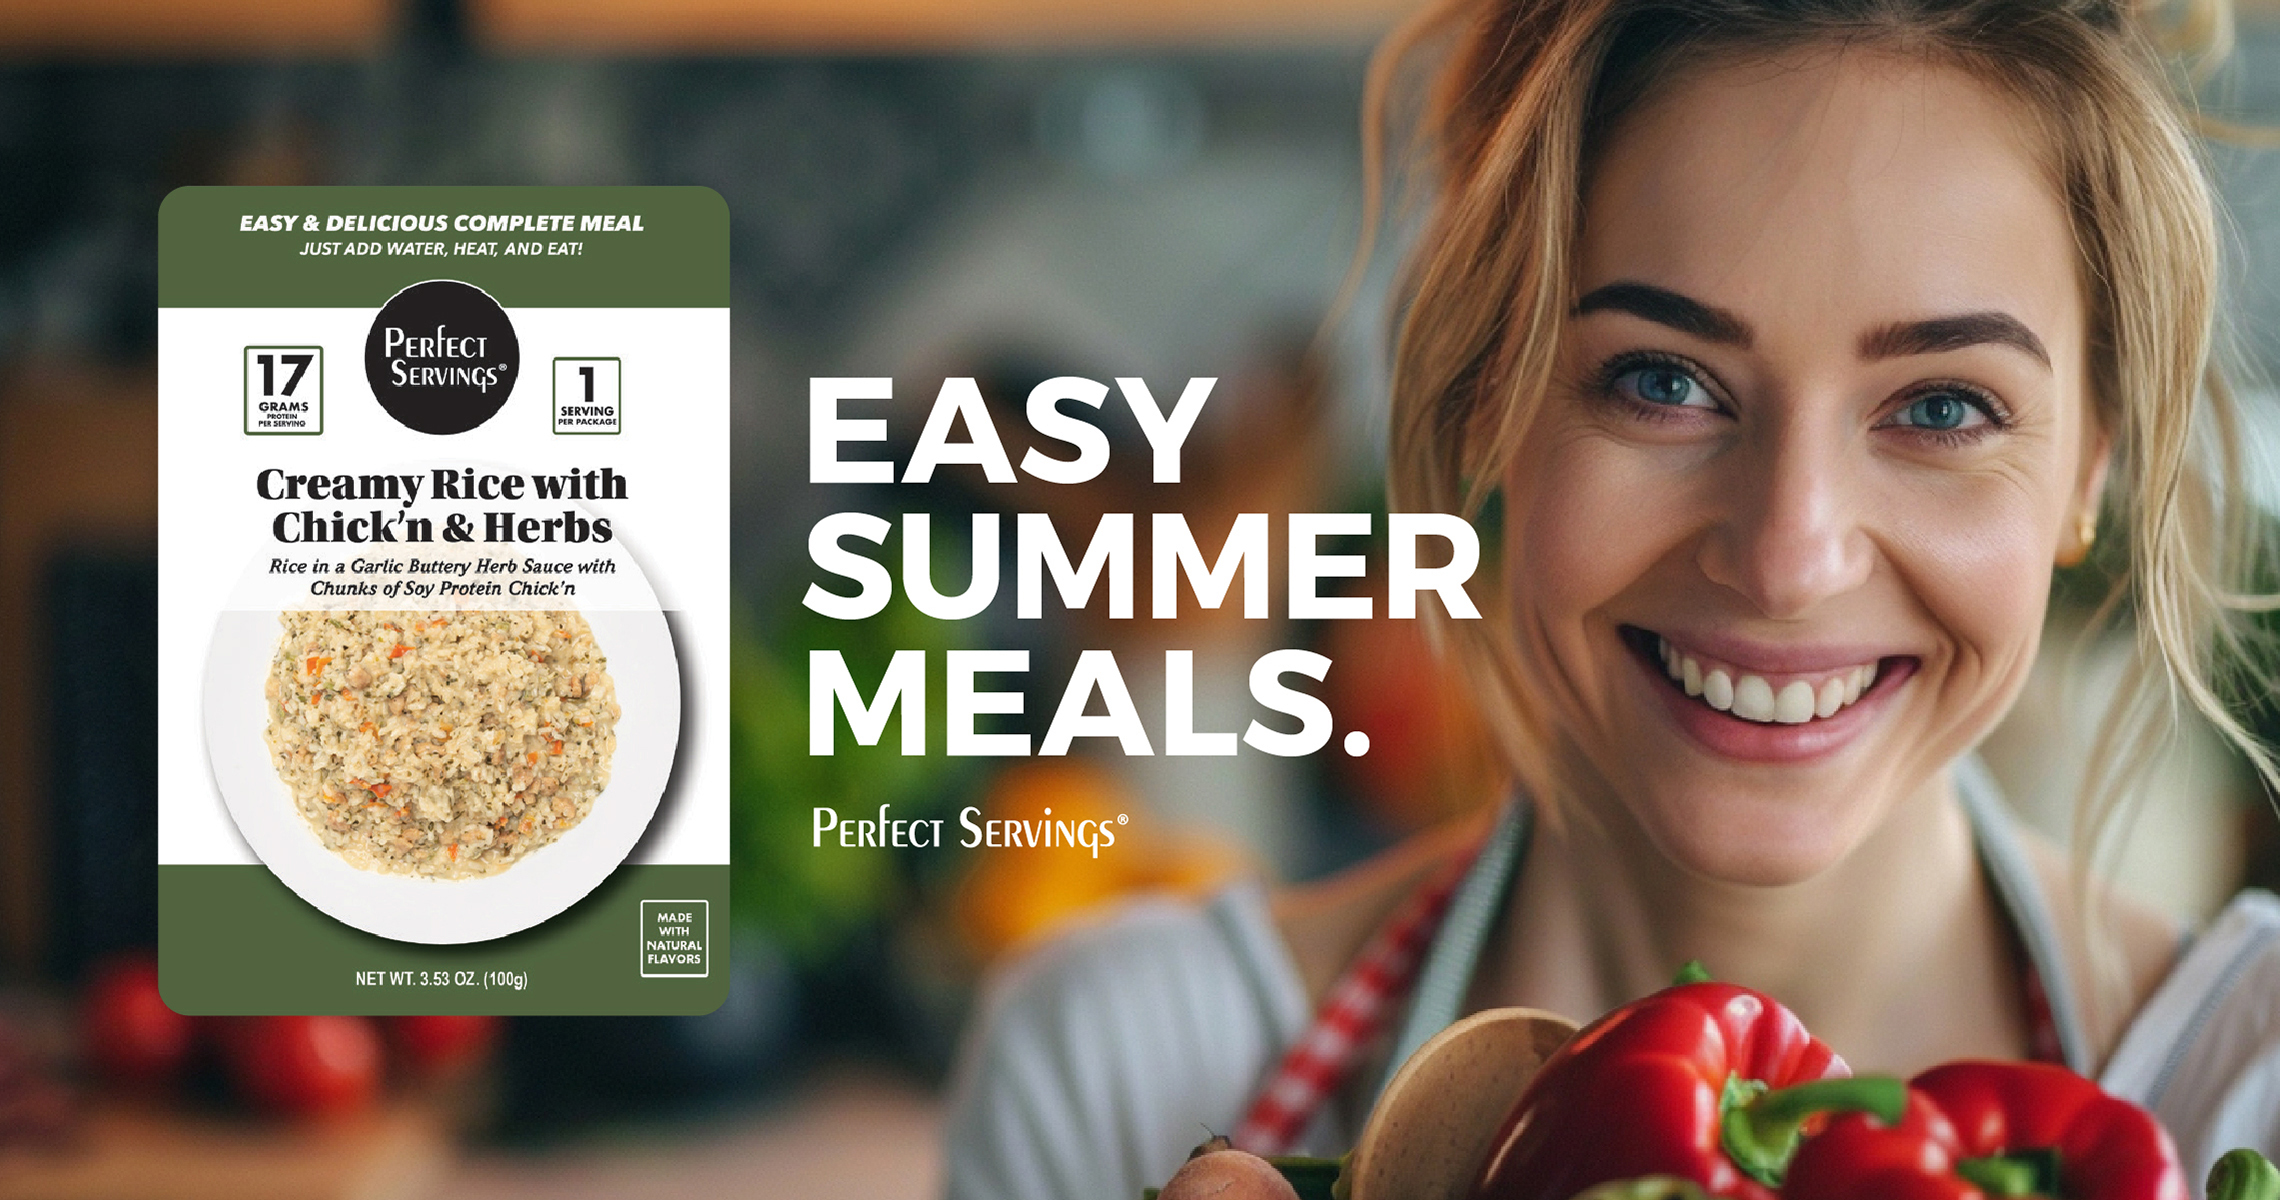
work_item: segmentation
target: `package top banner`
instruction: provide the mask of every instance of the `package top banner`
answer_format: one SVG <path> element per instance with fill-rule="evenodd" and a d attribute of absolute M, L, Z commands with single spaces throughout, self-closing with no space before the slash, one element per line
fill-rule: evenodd
<path fill-rule="evenodd" d="M 506 307 L 726 307 L 729 303 L 726 206 L 717 193 L 705 187 L 184 187 L 173 192 L 160 207 L 159 298 L 160 307 L 292 307 L 371 306 L 413 283 L 480 272 L 485 290 Z"/>

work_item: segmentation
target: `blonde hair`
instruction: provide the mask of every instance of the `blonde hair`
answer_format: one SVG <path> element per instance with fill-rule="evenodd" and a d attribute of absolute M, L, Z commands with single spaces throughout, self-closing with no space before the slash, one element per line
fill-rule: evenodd
<path fill-rule="evenodd" d="M 2016 101 L 2039 127 L 2073 230 L 2090 324 L 2090 377 L 2098 417 L 2115 445 L 2104 515 L 2126 534 L 2127 558 L 2101 616 L 2130 616 L 2140 654 L 2127 686 L 2104 720 L 2076 820 L 2076 861 L 2090 861 L 2187 708 L 2197 712 L 2245 756 L 2268 786 L 2280 785 L 2280 769 L 2227 699 L 2267 683 L 2244 641 L 2242 614 L 2271 606 L 2239 589 L 2256 550 L 2235 456 L 2236 405 L 2210 361 L 2217 302 L 2218 215 L 2178 85 L 2212 57 L 2179 54 L 2193 46 L 2219 51 L 2232 34 L 2228 8 L 2211 0 L 2190 0 L 2178 12 L 2144 13 L 2115 0 L 1491 0 L 1444 5 L 1396 36 L 1373 69 L 1368 145 L 1375 154 L 1400 62 L 1429 37 L 1452 39 L 1420 121 L 1434 201 L 1407 269 L 1392 381 L 1391 506 L 1480 515 L 1551 382 L 1560 334 L 1575 300 L 1574 249 L 1591 160 L 1612 125 L 1683 60 L 1828 43 L 1875 47 L 1958 67 Z M 1448 623 L 1512 767 L 1541 796 L 1555 788 L 1556 733 L 1527 702 L 1526 670 L 1508 621 Z"/>

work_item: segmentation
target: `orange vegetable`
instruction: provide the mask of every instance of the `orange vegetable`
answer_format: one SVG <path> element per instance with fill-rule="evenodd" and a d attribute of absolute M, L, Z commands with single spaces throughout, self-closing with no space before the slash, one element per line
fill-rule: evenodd
<path fill-rule="evenodd" d="M 375 733 L 376 728 L 373 722 L 367 721 L 360 724 L 359 731 L 365 733 Z"/>
<path fill-rule="evenodd" d="M 411 647 L 401 644 L 396 644 L 391 651 L 389 657 L 392 659 L 400 657 L 406 653 L 410 652 Z"/>
<path fill-rule="evenodd" d="M 310 656 L 306 661 L 306 672 L 313 675 L 319 671 L 332 660 L 330 656 Z"/>
<path fill-rule="evenodd" d="M 372 790 L 377 797 L 386 798 L 393 785 L 384 782 L 372 787 Z"/>
<path fill-rule="evenodd" d="M 459 845 L 455 842 L 450 845 L 448 853 L 451 861 L 456 862 L 458 855 Z"/>
<path fill-rule="evenodd" d="M 555 740 L 551 742 L 550 754 L 558 756 L 564 753 L 564 742 L 560 740 Z"/>
<path fill-rule="evenodd" d="M 528 764 L 534 765 L 537 760 L 537 756 L 536 752 L 529 752 L 526 756 Z"/>

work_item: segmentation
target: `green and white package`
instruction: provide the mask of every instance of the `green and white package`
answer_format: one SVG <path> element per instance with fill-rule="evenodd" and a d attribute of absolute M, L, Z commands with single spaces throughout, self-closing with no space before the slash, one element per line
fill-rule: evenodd
<path fill-rule="evenodd" d="M 160 208 L 160 972 L 167 1002 L 184 1013 L 699 1013 L 716 1008 L 727 992 L 729 527 L 728 220 L 720 198 L 704 188 L 182 188 Z"/>

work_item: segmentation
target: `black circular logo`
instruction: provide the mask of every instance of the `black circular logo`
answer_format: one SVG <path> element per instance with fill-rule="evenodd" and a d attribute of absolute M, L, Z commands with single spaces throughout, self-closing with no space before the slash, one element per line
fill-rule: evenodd
<path fill-rule="evenodd" d="M 511 323 L 500 305 L 480 288 L 453 280 L 433 280 L 406 287 L 382 306 L 371 327 L 365 349 L 366 375 L 378 402 L 396 421 L 427 434 L 456 434 L 476 428 L 492 417 L 511 394 L 519 369 L 519 344 Z"/>

